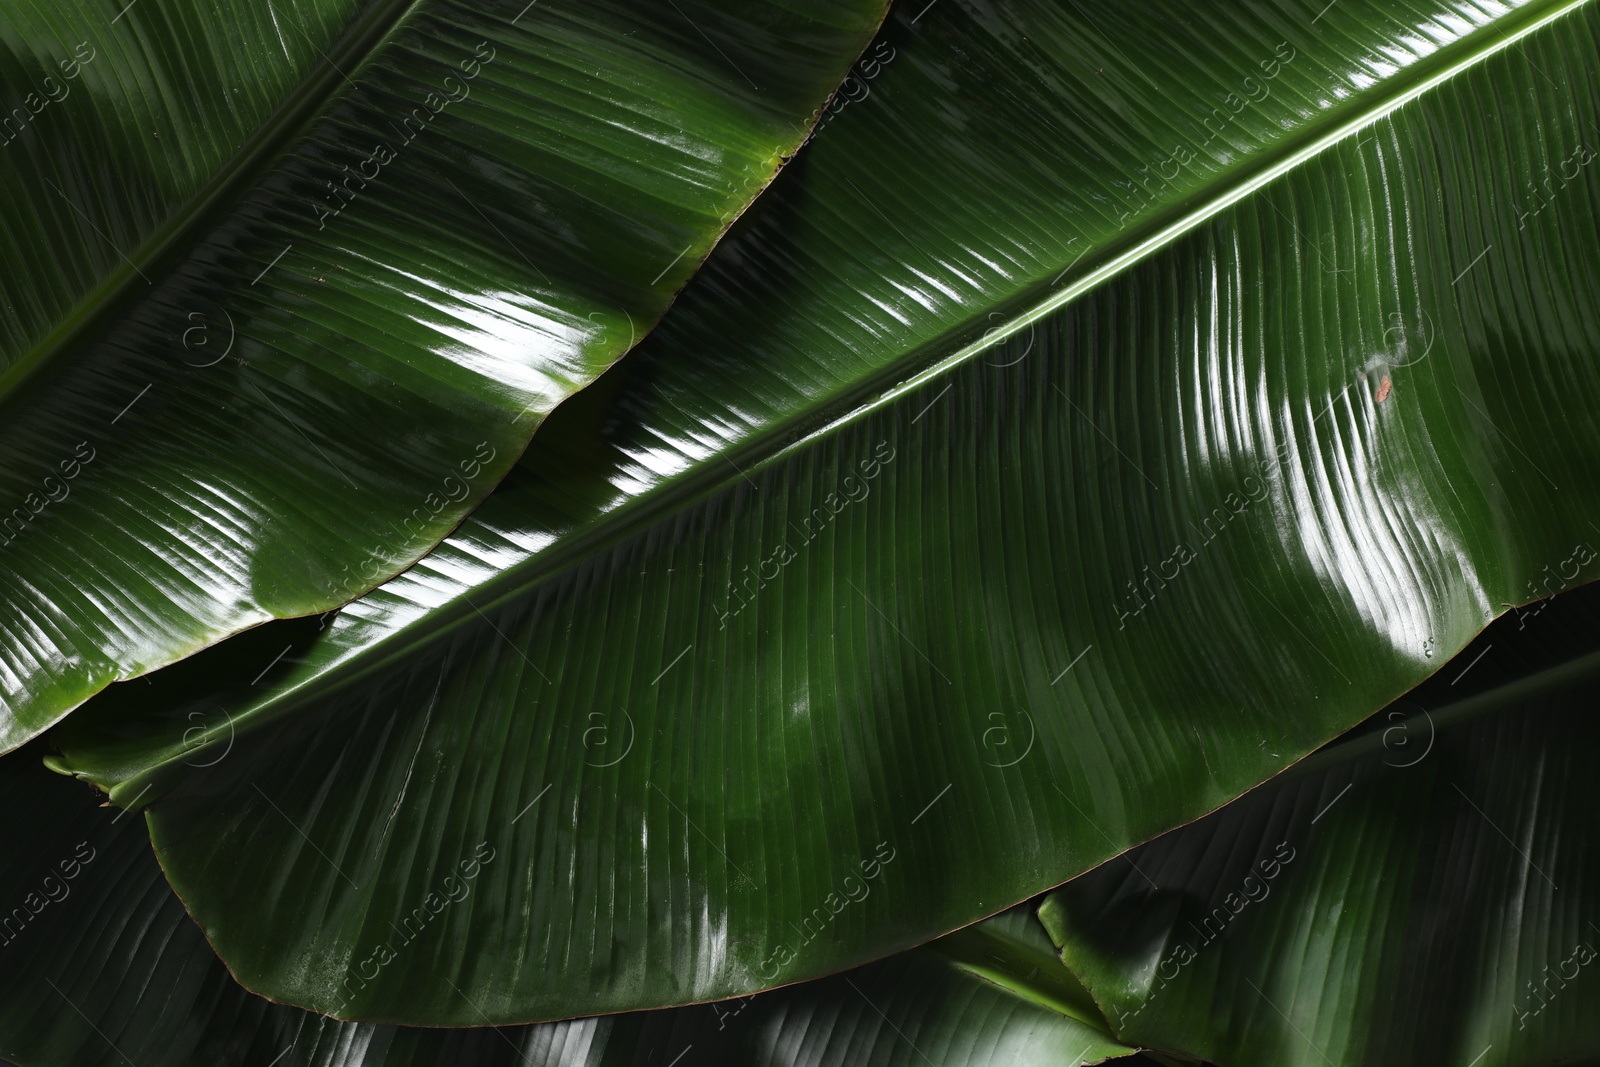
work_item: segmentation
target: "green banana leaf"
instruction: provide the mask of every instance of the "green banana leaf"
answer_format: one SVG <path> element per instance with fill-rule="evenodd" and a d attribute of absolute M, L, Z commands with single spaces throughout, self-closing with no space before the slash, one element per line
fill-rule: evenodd
<path fill-rule="evenodd" d="M 258 640 L 110 694 L 66 723 L 54 767 L 90 778 L 147 815 L 163 869 L 236 974 L 252 990 L 344 1017 L 460 1025 L 533 1020 L 732 996 L 867 963 L 1001 910 L 1235 797 L 1405 692 L 1555 568 L 1592 578 L 1593 557 L 1570 563 L 1596 507 L 1597 204 L 1594 184 L 1568 181 L 1535 211 L 1526 182 L 1579 165 L 1597 115 L 1594 5 L 1532 3 L 1490 14 L 1457 5 L 1290 7 L 1112 9 L 945 2 L 896 14 L 869 94 L 839 111 L 718 254 L 653 339 L 540 430 L 526 466 L 438 551 L 316 632 L 296 631 L 275 651 Z M 417 934 L 418 949 L 367 981 L 359 974 L 401 921 L 481 846 L 495 851 L 476 904 Z M 1135 200 L 1118 176 L 1170 155 L 1179 132 L 1200 152 L 1159 199 Z M 1205 145 L 1211 104 L 1246 77 L 1256 102 Z M 1203 88 L 1174 102 L 1151 89 L 1154 77 Z"/>
<path fill-rule="evenodd" d="M 1600 830 L 1593 817 L 1593 759 L 1600 746 L 1600 588 L 1590 585 L 1498 622 L 1436 676 L 1365 727 L 1222 811 L 1163 837 L 1053 893 L 1040 912 L 1070 967 L 1086 982 L 1122 1037 L 1230 1065 L 1525 1067 L 1600 1061 Z"/>
<path fill-rule="evenodd" d="M 507 471 L 551 407 L 588 383 L 650 328 L 732 219 L 770 179 L 883 18 L 882 0 L 671 4 L 431 1 L 24 3 L 0 11 L 0 182 L 15 206 L 0 233 L 0 276 L 8 312 L 0 354 L 0 752 L 20 745 L 110 682 L 150 671 L 263 619 L 325 611 L 391 576 L 440 540 Z"/>
<path fill-rule="evenodd" d="M 0 1008 L 0 1053 L 23 1067 L 214 1067 L 459 1067 L 585 1067 L 738 1065 L 872 1067 L 899 1065 L 1069 1067 L 1132 1053 L 1106 1036 L 1104 1022 L 1055 957 L 1048 939 L 1031 914 L 1010 914 L 964 932 L 949 944 L 919 949 L 845 975 L 740 1001 L 528 1027 L 439 1030 L 340 1022 L 258 998 L 235 983 L 163 880 L 138 819 L 119 809 L 100 807 L 92 791 L 44 770 L 36 759 L 0 762 L 0 797 L 10 815 L 0 839 Z"/>

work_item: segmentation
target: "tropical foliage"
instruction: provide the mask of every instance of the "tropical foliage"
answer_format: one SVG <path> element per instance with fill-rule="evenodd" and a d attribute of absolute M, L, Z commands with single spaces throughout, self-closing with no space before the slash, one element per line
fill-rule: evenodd
<path fill-rule="evenodd" d="M 1600 641 L 1600 454 L 1600 13 L 1590 0 L 1250 0 L 1246 4 L 1025 0 L 587 2 L 135 0 L 63 6 L 24 0 L 3 13 L 1 179 L 21 206 L 0 234 L 7 316 L 0 359 L 0 711 L 0 1054 L 20 1064 L 1078 1064 L 1148 1055 L 1169 1063 L 1528 1065 L 1600 1061 L 1589 974 L 1600 942 L 1595 838 L 1583 796 Z"/>

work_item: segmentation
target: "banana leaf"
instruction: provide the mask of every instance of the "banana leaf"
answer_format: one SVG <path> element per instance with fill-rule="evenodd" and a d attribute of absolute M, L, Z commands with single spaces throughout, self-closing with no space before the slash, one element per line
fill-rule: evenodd
<path fill-rule="evenodd" d="M 1434 677 L 1358 731 L 1225 809 L 1136 850 L 1054 893 L 1040 910 L 1069 967 L 1085 981 L 1121 1038 L 1231 1065 L 1452 1065 L 1458 1067 L 1524 1067 L 1600 1060 L 1600 1020 L 1594 1011 L 1600 956 L 1600 841 L 1587 786 L 1600 740 L 1600 588 L 1591 585 L 1501 619 Z"/>
<path fill-rule="evenodd" d="M 109 683 L 148 672 L 263 620 L 325 611 L 390 577 L 442 539 L 510 468 L 541 419 L 646 333 L 728 224 L 768 181 L 881 21 L 883 5 L 872 0 L 669 4 L 425 0 L 25 3 L 0 11 L 0 183 L 14 204 L 0 233 L 0 280 L 8 310 L 0 354 L 0 752 L 17 747 Z"/>
<path fill-rule="evenodd" d="M 1532 3 L 1488 12 L 1452 5 L 1184 8 L 944 2 L 894 15 L 868 94 L 836 112 L 646 344 L 540 430 L 524 468 L 435 554 L 328 623 L 237 647 L 107 695 L 59 731 L 57 768 L 88 777 L 146 815 L 165 872 L 241 981 L 266 995 L 344 1017 L 455 1025 L 527 1021 L 734 996 L 867 963 L 1002 910 L 1240 795 L 1413 687 L 1505 608 L 1600 571 L 1578 544 L 1596 507 L 1596 186 L 1575 179 L 1528 199 L 1526 183 L 1588 166 L 1600 24 L 1593 5 Z M 418 950 L 367 980 L 361 971 L 435 886 L 482 847 L 494 851 L 477 903 L 420 932 Z M 1127 183 L 1139 159 L 1166 160 L 1179 133 L 1194 150 L 1167 187 Z M 1253 101 L 1217 118 L 1211 104 L 1238 83 Z"/>
<path fill-rule="evenodd" d="M 773 1067 L 890 1067 L 894 1065 L 1069 1067 L 1132 1054 L 1105 1034 L 1105 1023 L 1056 958 L 1032 913 L 1013 913 L 964 932 L 947 945 L 928 946 L 845 975 L 740 1001 L 522 1027 L 440 1030 L 343 1022 L 255 997 L 234 982 L 162 877 L 137 816 L 100 805 L 92 791 L 46 771 L 35 758 L 0 761 L 0 797 L 12 815 L 0 836 L 0 1012 L 0 1053 L 22 1067 L 214 1067 L 514 1067 L 706 1067 L 713 1064 Z M 470 906 L 472 883 L 462 880 L 456 906 Z"/>

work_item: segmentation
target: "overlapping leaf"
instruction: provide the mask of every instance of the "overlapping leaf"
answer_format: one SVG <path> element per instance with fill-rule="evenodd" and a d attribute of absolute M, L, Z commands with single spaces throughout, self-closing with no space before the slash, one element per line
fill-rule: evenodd
<path fill-rule="evenodd" d="M 449 531 L 509 468 L 541 418 L 647 332 L 730 220 L 764 186 L 881 20 L 882 2 L 633 4 L 397 2 L 51 4 L 27 0 L 0 13 L 5 119 L 0 178 L 12 205 L 0 237 L 8 320 L 0 336 L 0 750 L 15 747 L 111 681 L 143 673 L 261 620 L 325 610 L 393 575 Z"/>
<path fill-rule="evenodd" d="M 817 983 L 733 1003 L 517 1028 L 441 1030 L 340 1022 L 257 998 L 234 983 L 163 880 L 137 818 L 98 805 L 90 791 L 44 770 L 36 760 L 9 759 L 0 764 L 0 799 L 12 815 L 0 839 L 0 1051 L 22 1067 L 94 1067 L 133 1063 L 146 1067 L 459 1067 L 620 1067 L 624 1065 L 870 1067 L 897 1065 L 1072 1067 L 1131 1052 L 1106 1036 L 1098 1012 L 1060 999 L 1086 998 L 1057 961 L 1032 915 L 1010 915 L 963 933 L 960 939 Z M 470 907 L 470 882 L 461 882 L 464 894 L 450 906 Z"/>
<path fill-rule="evenodd" d="M 1590 5 L 1533 4 L 1492 14 L 1460 5 L 1383 10 L 1345 2 L 1321 15 L 1267 5 L 1203 16 L 1154 8 L 1114 22 L 1024 3 L 1003 11 L 947 0 L 930 14 L 903 12 L 868 96 L 834 118 L 651 344 L 545 428 L 521 476 L 420 567 L 361 601 L 248 687 L 172 708 L 128 686 L 64 732 L 61 764 L 144 806 L 165 870 L 248 986 L 344 1016 L 452 1023 L 530 1019 L 728 996 L 865 962 L 996 911 L 1230 799 L 1403 692 L 1572 554 L 1595 502 L 1598 311 L 1595 186 L 1574 178 L 1533 202 L 1523 194 L 1546 166 L 1586 176 L 1599 26 Z M 474 909 L 447 913 L 408 956 L 368 980 L 361 965 L 480 843 L 496 852 Z M 1194 149 L 1160 197 L 1117 183 L 1168 158 L 1178 129 Z M 231 649 L 175 678 L 258 674 L 270 648 Z M 1150 87 L 1157 71 L 1175 87 L 1205 84 L 1187 111 Z M 166 716 L 170 731 L 152 745 L 140 705 Z M 878 886 L 865 901 L 837 908 L 871 869 Z"/>
<path fill-rule="evenodd" d="M 1600 737 L 1594 710 L 1600 689 L 1600 590 L 1591 585 L 1498 622 L 1446 669 L 1362 731 L 1203 821 L 1172 832 L 1056 892 L 1041 911 L 1071 968 L 1084 978 L 1122 1037 L 1232 1065 L 1440 1065 L 1503 1067 L 1592 1062 L 1600 1055 L 1600 1023 L 1593 1009 L 1600 978 L 1600 834 L 1593 819 L 1592 762 Z"/>

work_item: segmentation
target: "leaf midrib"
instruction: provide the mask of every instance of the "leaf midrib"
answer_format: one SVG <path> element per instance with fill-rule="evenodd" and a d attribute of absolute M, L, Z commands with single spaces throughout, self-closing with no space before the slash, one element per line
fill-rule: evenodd
<path fill-rule="evenodd" d="M 116 268 L 87 293 L 49 332 L 0 374 L 0 413 L 19 398 L 24 384 L 52 364 L 62 352 L 71 350 L 125 308 L 140 285 L 150 286 L 139 266 L 152 274 L 163 273 L 227 205 L 260 180 L 259 167 L 283 152 L 318 116 L 323 107 L 338 94 L 348 66 L 352 78 L 428 0 L 377 0 L 353 23 L 336 46 L 254 132 L 238 152 Z"/>
<path fill-rule="evenodd" d="M 1253 163 L 1242 165 L 1196 206 L 1172 209 L 1124 232 L 1104 247 L 1083 257 L 1084 269 L 1060 288 L 1048 283 L 1004 303 L 1011 308 L 1028 304 L 979 338 L 906 377 L 902 372 L 944 345 L 960 326 L 916 347 L 878 373 L 756 433 L 676 477 L 619 502 L 590 521 L 557 531 L 557 547 L 536 550 L 477 586 L 462 586 L 450 599 L 369 644 L 344 650 L 316 673 L 240 712 L 228 727 L 237 734 L 267 725 L 315 698 L 348 687 L 476 616 L 485 615 L 570 566 L 608 549 L 663 518 L 693 505 L 790 457 L 952 371 L 1160 251 L 1266 185 L 1389 114 L 1594 0 L 1533 0 L 1379 84 L 1385 87 L 1363 107 L 1339 110 L 1286 138 Z M 163 758 L 116 785 L 110 793 L 113 804 L 148 795 L 146 805 L 161 795 L 141 792 L 162 770 L 180 762 L 183 752 Z M 436 552 L 453 550 L 454 534 Z M 505 537 L 503 526 L 488 525 L 497 537 Z M 467 523 L 482 522 L 481 514 L 469 517 Z M 494 508 L 494 496 L 483 507 Z"/>

